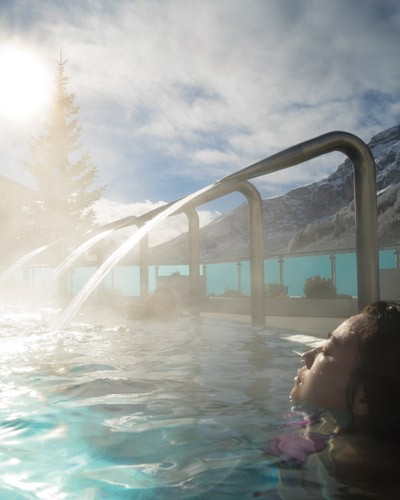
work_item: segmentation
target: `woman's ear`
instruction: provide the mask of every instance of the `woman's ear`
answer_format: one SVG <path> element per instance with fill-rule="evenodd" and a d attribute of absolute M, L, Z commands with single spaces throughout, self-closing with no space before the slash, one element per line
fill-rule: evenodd
<path fill-rule="evenodd" d="M 360 384 L 356 392 L 355 399 L 354 397 L 352 411 L 354 415 L 364 416 L 368 415 L 369 411 L 368 408 L 368 404 L 365 396 L 365 392 L 363 384 Z"/>

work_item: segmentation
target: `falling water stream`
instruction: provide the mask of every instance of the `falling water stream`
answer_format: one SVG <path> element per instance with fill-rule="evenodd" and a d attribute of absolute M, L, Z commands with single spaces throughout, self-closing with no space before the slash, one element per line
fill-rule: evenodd
<path fill-rule="evenodd" d="M 56 244 L 60 240 L 56 240 L 58 241 L 37 248 L 30 252 L 26 254 L 5 269 L 0 275 L 0 283 L 4 283 L 13 272 L 20 268 L 34 257 L 38 255 L 50 247 Z"/>
<path fill-rule="evenodd" d="M 65 272 L 81 255 L 87 251 L 98 242 L 106 237 L 114 231 L 114 229 L 109 229 L 95 235 L 76 248 L 67 258 L 58 265 L 48 277 L 45 282 L 40 293 L 39 302 L 46 296 L 51 286 L 63 272 Z"/>
<path fill-rule="evenodd" d="M 170 215 L 174 213 L 198 197 L 212 189 L 218 183 L 213 183 L 166 207 L 163 211 L 147 222 L 136 232 L 132 235 L 119 247 L 110 255 L 93 275 L 74 298 L 69 305 L 63 312 L 58 320 L 56 328 L 63 330 L 85 301 L 111 269 L 147 234 L 156 226 Z"/>
<path fill-rule="evenodd" d="M 83 254 L 98 242 L 105 238 L 114 231 L 118 229 L 127 227 L 127 221 L 130 224 L 138 217 L 134 216 L 130 216 L 106 225 L 98 229 L 99 233 L 86 240 L 78 247 L 63 261 L 56 267 L 46 280 L 42 288 L 39 299 L 39 303 L 47 294 L 51 286 L 59 277 L 65 271 Z M 86 235 L 92 232 L 94 230 L 89 230 Z"/>

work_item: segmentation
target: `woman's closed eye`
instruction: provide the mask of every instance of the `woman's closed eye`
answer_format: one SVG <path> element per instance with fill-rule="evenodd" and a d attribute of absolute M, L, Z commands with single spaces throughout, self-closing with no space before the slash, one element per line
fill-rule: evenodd
<path fill-rule="evenodd" d="M 328 345 L 322 347 L 321 351 L 324 356 L 327 357 L 333 357 L 334 355 L 334 346 L 328 344 Z"/>

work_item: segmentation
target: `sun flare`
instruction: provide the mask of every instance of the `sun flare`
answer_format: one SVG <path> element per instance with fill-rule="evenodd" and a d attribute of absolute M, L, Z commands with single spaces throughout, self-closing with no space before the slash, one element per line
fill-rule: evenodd
<path fill-rule="evenodd" d="M 0 115 L 6 118 L 16 120 L 23 120 L 29 118 L 43 107 L 45 106 L 49 98 L 50 81 L 50 77 L 45 67 L 37 56 L 27 50 L 8 46 L 0 47 Z"/>

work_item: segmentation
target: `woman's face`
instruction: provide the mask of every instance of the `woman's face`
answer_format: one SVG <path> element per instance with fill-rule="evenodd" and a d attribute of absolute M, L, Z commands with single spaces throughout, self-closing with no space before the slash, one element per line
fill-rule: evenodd
<path fill-rule="evenodd" d="M 336 410 L 346 410 L 346 390 L 353 371 L 358 350 L 359 339 L 363 329 L 367 327 L 367 318 L 361 314 L 352 317 L 345 321 L 331 334 L 326 342 L 321 347 L 308 351 L 302 355 L 303 367 L 299 369 L 295 378 L 295 383 L 290 395 L 293 400 L 322 408 Z"/>

